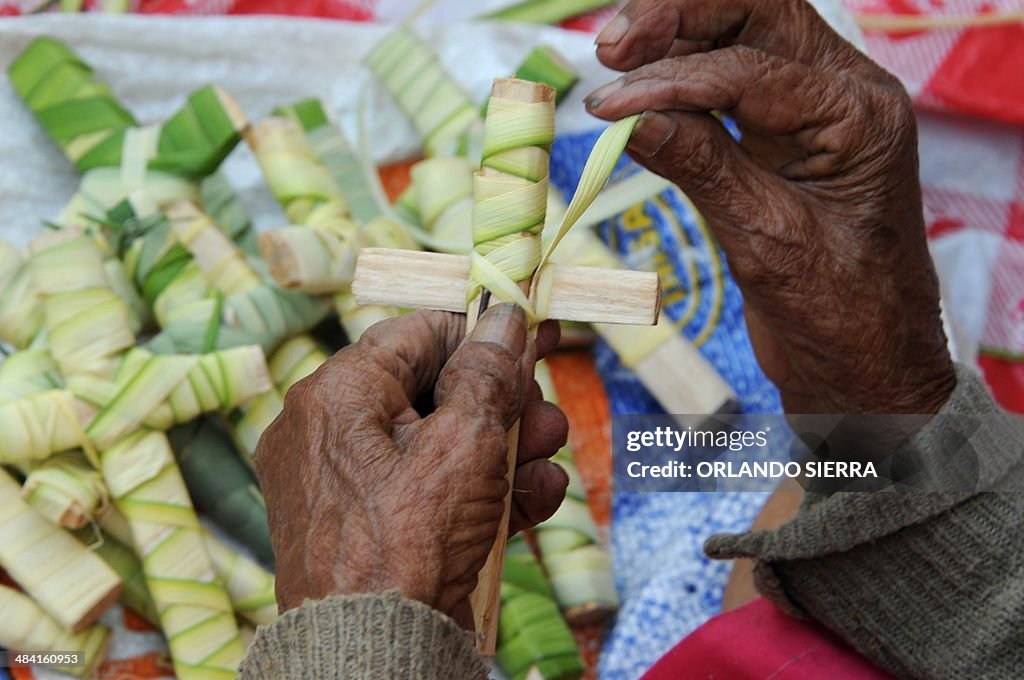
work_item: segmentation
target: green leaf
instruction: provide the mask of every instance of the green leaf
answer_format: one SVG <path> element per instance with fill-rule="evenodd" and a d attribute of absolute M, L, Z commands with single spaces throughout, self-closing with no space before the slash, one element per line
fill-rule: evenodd
<path fill-rule="evenodd" d="M 557 24 L 569 18 L 614 4 L 618 0 L 528 0 L 502 9 L 485 16 L 495 19 L 528 23 Z"/>

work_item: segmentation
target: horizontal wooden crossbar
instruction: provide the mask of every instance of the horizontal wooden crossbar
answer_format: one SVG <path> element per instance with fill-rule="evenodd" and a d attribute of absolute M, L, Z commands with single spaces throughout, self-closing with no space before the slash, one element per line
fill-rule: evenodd
<path fill-rule="evenodd" d="M 366 248 L 361 251 L 357 263 L 352 288 L 357 304 L 440 310 L 463 313 L 466 308 L 466 291 L 470 268 L 468 256 L 379 248 Z M 551 286 L 546 317 L 560 320 L 593 323 L 648 325 L 657 323 L 660 307 L 660 284 L 656 273 L 554 264 L 550 268 Z"/>

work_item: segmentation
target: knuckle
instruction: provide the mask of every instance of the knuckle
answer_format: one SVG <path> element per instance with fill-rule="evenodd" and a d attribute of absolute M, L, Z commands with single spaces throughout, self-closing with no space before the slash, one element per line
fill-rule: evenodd
<path fill-rule="evenodd" d="M 320 420 L 332 421 L 327 415 L 362 394 L 371 386 L 372 379 L 371 360 L 366 349 L 349 346 L 340 351 L 310 375 L 295 383 L 284 396 L 282 411 L 266 431 L 261 441 L 287 440 L 292 432 L 302 427 L 304 423 Z"/>
<path fill-rule="evenodd" d="M 689 177 L 686 188 L 687 191 L 708 200 L 714 200 L 728 192 L 727 169 L 721 160 L 720 148 L 710 131 L 706 134 L 691 135 L 689 148 L 685 152 L 685 161 Z"/>
<path fill-rule="evenodd" d="M 358 343 L 344 348 L 337 353 L 313 373 L 297 383 L 288 394 L 298 391 L 292 402 L 297 402 L 296 406 L 312 407 L 320 404 L 336 402 L 342 397 L 369 384 L 379 372 L 379 367 L 388 359 L 394 359 L 394 353 L 371 343 L 363 344 Z"/>
<path fill-rule="evenodd" d="M 505 347 L 493 342 L 470 342 L 462 346 L 457 356 L 457 361 L 453 362 L 457 368 L 464 368 L 479 372 L 483 375 L 495 380 L 502 377 L 515 378 L 516 366 L 518 357 Z"/>
<path fill-rule="evenodd" d="M 904 89 L 881 88 L 861 85 L 846 104 L 845 115 L 835 126 L 833 138 L 844 140 L 846 156 L 853 163 L 851 177 L 861 182 L 858 190 L 863 196 L 886 195 L 897 186 L 892 181 L 902 174 L 916 175 L 917 120 L 911 101 Z"/>
<path fill-rule="evenodd" d="M 819 271 L 828 264 L 823 262 L 814 263 L 823 255 L 822 249 L 800 243 L 793 235 L 800 233 L 800 227 L 791 221 L 783 221 L 770 233 L 753 233 L 747 241 L 747 246 L 739 251 L 730 261 L 738 279 L 754 290 L 768 291 L 772 299 L 784 300 L 798 294 L 806 288 L 807 271 Z"/>
<path fill-rule="evenodd" d="M 474 446 L 479 442 L 484 442 L 485 453 L 489 453 L 492 458 L 496 458 L 504 461 L 507 450 L 507 443 L 506 430 L 500 423 L 492 422 L 485 422 L 477 425 L 477 429 L 474 436 L 470 439 Z"/>
<path fill-rule="evenodd" d="M 761 50 L 747 45 L 734 45 L 721 51 L 721 59 L 725 67 L 735 74 L 746 74 L 750 77 L 759 80 L 768 76 L 784 67 L 786 61 Z M 714 57 L 714 52 L 708 55 Z"/>
<path fill-rule="evenodd" d="M 373 325 L 362 334 L 355 346 L 382 346 L 386 345 L 397 336 L 412 336 L 416 339 L 424 341 L 435 335 L 434 329 L 442 324 L 446 318 L 452 316 L 448 313 L 423 310 L 418 310 L 410 313 L 383 320 Z"/>
<path fill-rule="evenodd" d="M 888 102 L 887 107 L 891 112 L 897 138 L 903 140 L 910 138 L 917 139 L 917 120 L 910 94 L 900 85 L 895 89 L 889 90 L 887 98 Z"/>
<path fill-rule="evenodd" d="M 286 412 L 302 409 L 304 404 L 309 401 L 310 392 L 315 391 L 316 387 L 322 379 L 319 370 L 297 382 L 288 390 L 283 399 L 284 408 Z"/>
<path fill-rule="evenodd" d="M 901 80 L 894 74 L 870 59 L 864 58 L 873 68 L 868 79 L 871 82 L 882 88 L 889 90 L 895 94 L 900 93 L 904 96 L 908 105 L 910 104 L 910 98 Z"/>
<path fill-rule="evenodd" d="M 397 330 L 396 326 L 408 322 L 407 318 L 398 317 L 396 318 L 386 319 L 374 324 L 366 329 L 354 345 L 357 346 L 374 346 L 379 345 L 382 340 L 392 334 Z"/>
<path fill-rule="evenodd" d="M 689 67 L 687 65 L 687 60 L 698 59 L 701 55 L 692 55 L 688 57 L 683 56 L 667 57 L 641 66 L 628 72 L 621 77 L 624 84 L 629 84 L 644 81 L 659 81 L 664 80 L 669 81 L 678 79 L 684 76 Z"/>
<path fill-rule="evenodd" d="M 438 386 L 442 394 L 456 394 L 455 386 L 461 387 L 457 393 L 459 400 L 470 402 L 466 405 L 499 405 L 505 403 L 519 403 L 521 396 L 521 388 L 516 358 L 507 349 L 491 343 L 468 343 L 461 348 L 457 357 L 446 366 Z"/>
<path fill-rule="evenodd" d="M 270 471 L 271 466 L 271 462 L 275 457 L 267 454 L 267 451 L 275 449 L 275 426 L 276 421 L 271 424 L 260 438 L 253 456 L 253 466 L 258 479 L 263 480 Z"/>
<path fill-rule="evenodd" d="M 737 66 L 750 67 L 759 67 L 765 65 L 770 61 L 768 53 L 748 45 L 738 44 L 725 49 L 721 50 L 722 56 L 727 58 Z"/>
<path fill-rule="evenodd" d="M 348 382 L 343 377 L 337 378 L 336 376 L 344 376 L 348 373 L 346 360 L 340 354 L 332 358 L 326 364 L 293 385 L 283 397 L 283 407 L 278 419 L 285 423 L 301 414 L 312 413 L 329 401 L 337 398 L 337 390 L 331 387 L 336 384 L 344 386 Z"/>
<path fill-rule="evenodd" d="M 717 168 L 713 155 L 713 145 L 707 140 L 700 140 L 693 149 L 690 157 L 692 164 L 692 178 L 685 187 L 687 191 L 708 201 L 713 200 L 722 193 L 722 184 L 721 171 Z"/>

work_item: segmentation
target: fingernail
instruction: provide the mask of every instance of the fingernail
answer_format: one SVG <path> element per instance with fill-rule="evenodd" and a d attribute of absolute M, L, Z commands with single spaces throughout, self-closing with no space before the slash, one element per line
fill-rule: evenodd
<path fill-rule="evenodd" d="M 619 14 L 608 23 L 599 33 L 595 39 L 595 44 L 602 46 L 617 44 L 627 32 L 630 26 L 628 18 L 624 14 Z"/>
<path fill-rule="evenodd" d="M 522 309 L 513 303 L 502 303 L 489 308 L 479 320 L 470 334 L 469 339 L 475 342 L 488 342 L 498 344 L 506 348 L 515 355 L 521 354 L 525 348 L 527 333 L 526 317 Z"/>
<path fill-rule="evenodd" d="M 627 147 L 643 156 L 650 157 L 656 155 L 675 135 L 678 123 L 674 117 L 658 112 L 648 111 L 643 114 L 635 127 Z"/>
<path fill-rule="evenodd" d="M 611 95 L 622 88 L 625 83 L 621 77 L 595 90 L 584 99 L 585 105 L 589 108 L 595 108 Z"/>

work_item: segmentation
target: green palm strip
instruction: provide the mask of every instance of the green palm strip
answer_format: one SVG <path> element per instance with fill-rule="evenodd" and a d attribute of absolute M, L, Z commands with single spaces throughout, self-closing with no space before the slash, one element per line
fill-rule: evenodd
<path fill-rule="evenodd" d="M 537 321 L 533 309 L 519 282 L 530 281 L 541 259 L 540 233 L 543 228 L 547 202 L 547 167 L 550 145 L 554 139 L 554 95 L 541 101 L 531 102 L 494 96 L 490 97 L 485 125 L 481 169 L 474 177 L 474 204 L 472 216 L 474 248 L 470 256 L 470 281 L 467 291 L 467 307 L 485 288 L 500 300 L 517 304 L 524 308 L 531 322 Z M 510 155 L 531 157 L 532 161 L 515 169 L 503 161 Z M 541 173 L 524 171 L 524 165 L 542 169 Z M 538 173 L 541 179 L 533 179 Z"/>
<path fill-rule="evenodd" d="M 259 246 L 271 263 L 285 245 L 308 265 L 310 286 L 316 291 L 334 293 L 334 304 L 347 335 L 353 343 L 370 326 L 379 321 L 397 315 L 397 309 L 356 305 L 350 287 L 356 254 L 362 245 L 378 245 L 367 225 L 361 225 L 350 215 L 347 200 L 333 171 L 318 154 L 300 124 L 305 118 L 293 115 L 289 117 L 271 117 L 254 126 L 248 139 L 273 193 L 295 227 L 274 231 L 261 236 Z M 279 280 L 282 286 L 300 285 L 293 281 Z"/>
<path fill-rule="evenodd" d="M 120 166 L 125 156 L 135 152 L 125 147 L 133 142 L 129 131 L 137 127 L 137 121 L 115 98 L 107 85 L 95 79 L 92 69 L 64 44 L 52 38 L 42 37 L 30 43 L 9 68 L 11 83 L 47 132 L 82 173 L 93 169 Z M 239 140 L 244 121 L 235 103 L 215 86 L 204 86 L 189 96 L 184 107 L 159 126 L 154 135 L 155 143 L 145 158 L 143 167 L 186 177 L 200 177 L 211 174 Z"/>
<path fill-rule="evenodd" d="M 367 58 L 367 64 L 412 122 L 423 139 L 427 155 L 450 155 L 458 148 L 463 137 L 472 126 L 480 121 L 480 114 L 469 97 L 444 69 L 430 47 L 404 25 L 393 31 L 375 46 Z"/>
<path fill-rule="evenodd" d="M 528 23 L 557 24 L 576 16 L 614 4 L 617 0 L 526 0 L 523 2 L 512 5 L 487 15 L 487 18 Z"/>
<path fill-rule="evenodd" d="M 573 635 L 562 616 L 541 566 L 521 535 L 510 540 L 506 549 L 501 588 L 501 607 L 499 619 L 499 635 L 496 660 L 510 680 L 524 680 L 532 670 L 546 680 L 570 680 L 580 677 L 584 669 Z"/>
<path fill-rule="evenodd" d="M 610 557 L 602 545 L 597 527 L 591 515 L 584 486 L 576 466 L 571 447 L 567 443 L 551 458 L 565 470 L 570 480 L 566 497 L 562 505 L 551 518 L 536 527 L 535 532 L 542 561 L 549 577 L 556 600 L 568 617 L 592 620 L 606 617 L 615 611 L 619 603 L 614 581 Z M 558 400 L 547 364 L 541 360 L 535 368 L 535 376 L 545 398 L 557 404 Z"/>
<path fill-rule="evenodd" d="M 79 379 L 110 380 L 119 386 L 116 396 L 102 408 L 87 429 L 87 443 L 94 443 L 99 451 L 98 465 L 115 506 L 127 518 L 134 544 L 141 559 L 146 582 L 158 610 L 178 676 L 184 679 L 233 675 L 244 653 L 230 601 L 222 585 L 217 579 L 199 533 L 198 519 L 164 434 L 139 428 L 149 414 L 150 407 L 167 399 L 202 359 L 195 357 L 161 357 L 163 364 L 152 371 L 152 360 L 141 350 L 126 351 L 123 341 L 85 343 L 92 349 L 55 357 L 70 385 Z M 69 231 L 45 237 L 34 243 L 32 269 L 40 275 L 34 281 L 46 294 L 46 319 L 49 338 L 61 325 L 75 324 L 78 338 L 91 338 L 96 324 L 105 323 L 97 338 L 103 341 L 112 330 L 101 315 L 85 318 L 77 309 L 92 301 L 103 306 L 110 290 L 103 287 L 102 263 L 95 242 Z M 75 274 L 62 275 L 56 265 L 70 253 L 74 255 Z M 134 344 L 134 335 L 129 331 L 128 347 Z M 122 335 L 128 322 L 122 319 Z"/>

